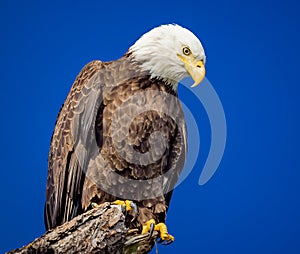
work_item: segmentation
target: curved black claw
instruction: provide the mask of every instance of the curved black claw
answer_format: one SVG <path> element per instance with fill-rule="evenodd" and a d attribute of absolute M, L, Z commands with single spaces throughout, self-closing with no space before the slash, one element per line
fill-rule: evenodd
<path fill-rule="evenodd" d="M 136 204 L 133 202 L 132 203 L 131 201 L 130 206 L 133 210 L 136 215 L 138 213 L 138 209 Z"/>
<path fill-rule="evenodd" d="M 160 244 L 161 244 L 163 241 L 165 241 L 160 238 L 158 238 L 156 242 Z"/>
<path fill-rule="evenodd" d="M 121 206 L 122 212 L 122 213 L 127 214 L 127 211 L 126 206 Z"/>
<path fill-rule="evenodd" d="M 160 242 L 159 243 L 163 245 L 169 245 L 174 242 L 171 240 L 165 241 L 167 240 L 160 240 Z"/>
<path fill-rule="evenodd" d="M 149 236 L 149 240 L 152 236 L 154 231 L 155 225 L 156 224 L 152 223 L 150 225 Z"/>
<path fill-rule="evenodd" d="M 157 239 L 157 243 L 164 245 L 170 245 L 170 244 L 174 242 L 172 240 L 166 241 L 167 240 L 162 240 L 160 237 L 158 241 Z"/>

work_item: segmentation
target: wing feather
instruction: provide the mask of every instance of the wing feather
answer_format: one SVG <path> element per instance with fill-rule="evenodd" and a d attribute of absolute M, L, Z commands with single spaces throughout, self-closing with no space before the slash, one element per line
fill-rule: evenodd
<path fill-rule="evenodd" d="M 164 185 L 165 201 L 168 210 L 172 194 L 179 177 L 180 173 L 181 173 L 185 163 L 187 150 L 187 132 L 184 117 L 183 111 L 181 105 L 178 106 L 179 112 L 179 116 L 177 122 L 177 128 L 175 137 L 172 145 L 171 146 L 171 150 L 169 155 L 168 164 L 166 170 L 172 173 L 164 180 Z"/>
<path fill-rule="evenodd" d="M 45 216 L 45 224 L 47 229 L 52 228 L 65 222 L 82 212 L 81 201 L 81 192 L 85 176 L 84 169 L 88 154 L 85 144 L 90 141 L 86 139 L 94 133 L 90 133 L 93 129 L 91 127 L 96 114 L 96 104 L 98 99 L 101 94 L 101 83 L 97 75 L 104 65 L 101 61 L 93 61 L 84 67 L 77 77 L 57 118 L 56 124 L 52 138 L 48 160 L 48 175 L 46 191 Z"/>

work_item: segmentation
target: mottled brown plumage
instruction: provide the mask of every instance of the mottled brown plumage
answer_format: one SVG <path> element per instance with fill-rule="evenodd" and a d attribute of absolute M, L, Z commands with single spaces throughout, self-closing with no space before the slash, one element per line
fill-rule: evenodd
<path fill-rule="evenodd" d="M 150 73 L 142 70 L 139 63 L 135 61 L 131 54 L 127 53 L 121 58 L 115 61 L 104 63 L 100 61 L 94 61 L 86 65 L 78 75 L 59 113 L 52 138 L 48 161 L 48 173 L 45 210 L 45 223 L 47 229 L 58 226 L 89 209 L 91 202 L 101 203 L 118 199 L 129 199 L 134 201 L 139 209 L 139 214 L 135 219 L 129 222 L 129 227 L 139 227 L 148 220 L 153 218 L 158 222 L 164 222 L 173 189 L 185 161 L 186 138 L 183 112 L 176 93 L 171 86 L 156 78 L 150 78 Z"/>

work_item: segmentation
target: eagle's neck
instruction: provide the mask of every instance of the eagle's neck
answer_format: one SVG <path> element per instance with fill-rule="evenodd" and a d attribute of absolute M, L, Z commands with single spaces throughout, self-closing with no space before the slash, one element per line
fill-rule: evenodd
<path fill-rule="evenodd" d="M 156 80 L 158 83 L 167 87 L 169 92 L 177 94 L 177 91 L 178 83 L 181 78 L 179 77 L 175 79 L 168 77 L 172 75 L 158 74 L 158 70 L 155 70 L 160 67 L 158 66 L 154 63 L 155 59 L 150 60 L 152 61 L 144 61 L 138 58 L 132 51 L 128 51 L 121 59 L 124 59 L 130 63 L 132 69 L 132 66 L 137 75 L 147 76 L 148 78 L 152 80 Z"/>

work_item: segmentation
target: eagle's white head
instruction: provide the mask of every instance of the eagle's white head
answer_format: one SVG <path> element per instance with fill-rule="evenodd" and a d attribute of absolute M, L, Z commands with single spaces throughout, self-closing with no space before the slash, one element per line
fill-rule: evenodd
<path fill-rule="evenodd" d="M 146 33 L 139 39 L 136 42 L 129 50 L 132 54 L 135 60 L 141 63 L 142 69 L 150 72 L 152 78 L 157 78 L 165 81 L 176 89 L 179 81 L 185 77 L 190 75 L 195 82 L 193 86 L 198 85 L 203 79 L 205 75 L 205 68 L 206 56 L 202 45 L 198 38 L 193 33 L 187 29 L 175 24 L 170 24 L 168 25 L 163 25 L 155 28 Z"/>

